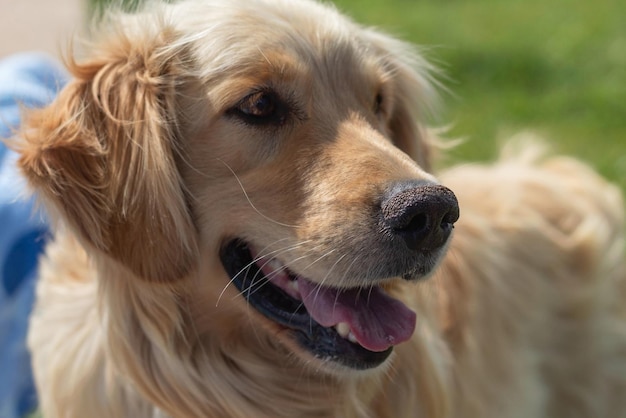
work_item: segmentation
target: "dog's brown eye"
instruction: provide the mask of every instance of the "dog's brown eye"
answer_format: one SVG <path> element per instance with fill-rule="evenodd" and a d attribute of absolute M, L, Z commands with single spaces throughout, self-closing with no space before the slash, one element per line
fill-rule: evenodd
<path fill-rule="evenodd" d="M 248 124 L 261 125 L 268 124 L 279 125 L 285 122 L 288 112 L 287 107 L 273 91 L 258 91 L 247 96 L 236 105 L 229 113 L 238 117 Z"/>
<path fill-rule="evenodd" d="M 246 97 L 239 107 L 242 113 L 250 116 L 262 118 L 271 116 L 274 112 L 276 108 L 275 101 L 273 95 L 265 92 L 258 92 Z"/>

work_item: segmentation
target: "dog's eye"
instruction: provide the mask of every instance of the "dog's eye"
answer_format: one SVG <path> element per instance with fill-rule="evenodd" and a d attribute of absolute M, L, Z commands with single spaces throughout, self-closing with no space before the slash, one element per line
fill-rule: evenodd
<path fill-rule="evenodd" d="M 383 101 L 383 97 L 381 93 L 377 93 L 377 95 L 375 96 L 373 108 L 374 112 L 378 115 L 382 110 Z"/>
<path fill-rule="evenodd" d="M 286 105 L 280 100 L 276 93 L 269 91 L 258 91 L 247 96 L 242 100 L 229 112 L 240 118 L 245 122 L 249 124 L 260 125 L 269 124 L 280 125 L 284 123 L 288 113 Z"/>
<path fill-rule="evenodd" d="M 276 108 L 275 98 L 273 94 L 265 92 L 257 92 L 245 98 L 239 105 L 239 110 L 246 115 L 258 118 L 263 118 L 271 116 L 275 112 Z"/>

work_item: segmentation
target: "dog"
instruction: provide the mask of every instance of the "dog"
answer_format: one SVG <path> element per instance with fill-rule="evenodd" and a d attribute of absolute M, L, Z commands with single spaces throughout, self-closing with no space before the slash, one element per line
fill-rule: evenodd
<path fill-rule="evenodd" d="M 28 338 L 43 417 L 419 417 L 437 418 L 626 417 L 626 352 L 623 209 L 620 192 L 581 162 L 565 157 L 541 157 L 538 147 L 524 143 L 491 165 L 462 165 L 433 174 L 433 163 L 442 142 L 424 123 L 436 104 L 436 70 L 410 46 L 376 30 L 360 26 L 331 7 L 308 0 L 186 0 L 173 4 L 151 3 L 133 14 L 112 12 L 82 58 L 67 59 L 72 79 L 49 107 L 28 114 L 17 144 L 20 168 L 54 221 L 55 234 L 41 261 L 37 297 Z"/>

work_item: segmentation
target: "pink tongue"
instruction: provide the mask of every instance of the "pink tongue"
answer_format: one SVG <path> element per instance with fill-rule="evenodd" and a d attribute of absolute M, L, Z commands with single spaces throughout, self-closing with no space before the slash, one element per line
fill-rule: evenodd
<path fill-rule="evenodd" d="M 342 322 L 346 322 L 360 345 L 371 351 L 380 352 L 409 339 L 414 331 L 417 316 L 401 302 L 391 297 L 378 287 L 342 290 L 320 286 L 305 279 L 298 277 L 298 288 L 305 306 L 311 317 L 322 326 L 327 327 L 334 326 Z"/>

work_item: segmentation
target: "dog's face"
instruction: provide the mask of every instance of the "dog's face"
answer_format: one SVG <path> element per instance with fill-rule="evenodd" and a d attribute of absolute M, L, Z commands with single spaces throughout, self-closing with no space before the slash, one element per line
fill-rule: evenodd
<path fill-rule="evenodd" d="M 454 195 L 428 174 L 430 152 L 424 129 L 418 123 L 429 95 L 428 77 L 412 64 L 422 65 L 402 44 L 376 32 L 360 28 L 324 6 L 306 2 L 266 2 L 220 5 L 194 1 L 164 8 L 163 28 L 141 22 L 146 16 L 125 22 L 131 28 L 123 39 L 107 40 L 91 62 L 74 66 L 75 79 L 40 121 L 21 162 L 31 181 L 89 247 L 132 272 L 138 281 L 185 282 L 194 308 L 228 312 L 230 324 L 254 322 L 266 338 L 275 339 L 305 358 L 356 369 L 374 368 L 384 362 L 395 345 L 411 338 L 416 316 L 400 299 L 395 288 L 404 280 L 416 280 L 430 275 L 444 252 L 459 211 Z"/>

